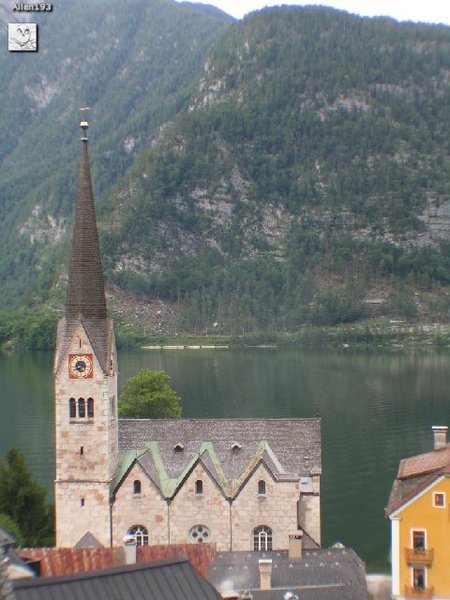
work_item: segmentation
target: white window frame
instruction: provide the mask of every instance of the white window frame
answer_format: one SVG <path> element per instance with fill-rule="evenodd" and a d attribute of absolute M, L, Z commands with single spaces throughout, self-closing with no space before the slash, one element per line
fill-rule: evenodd
<path fill-rule="evenodd" d="M 411 549 L 414 549 L 414 532 L 420 532 L 424 533 L 424 549 L 425 551 L 428 547 L 427 532 L 427 530 L 422 528 L 416 527 L 410 529 L 410 536 L 411 546 L 410 544 Z"/>
<path fill-rule="evenodd" d="M 252 534 L 252 546 L 254 551 L 271 551 L 273 548 L 273 532 L 272 528 L 266 525 L 259 525 L 253 529 Z M 258 547 L 255 549 L 256 541 Z"/>
<path fill-rule="evenodd" d="M 444 509 L 446 506 L 446 496 L 445 492 L 437 491 L 435 492 L 433 492 L 433 507 L 435 508 Z M 439 496 L 437 495 L 442 495 L 443 497 L 443 504 L 441 505 L 436 504 L 436 496 Z"/>
<path fill-rule="evenodd" d="M 134 537 L 137 546 L 147 546 L 149 543 L 149 538 L 148 529 L 144 526 L 140 524 L 130 526 L 127 531 L 127 535 Z"/>
<path fill-rule="evenodd" d="M 423 570 L 424 574 L 424 590 L 428 590 L 428 570 L 427 568 L 423 566 L 417 567 L 411 566 L 410 569 L 410 582 L 411 588 L 415 589 L 414 588 L 414 569 L 415 569 L 419 568 Z"/>

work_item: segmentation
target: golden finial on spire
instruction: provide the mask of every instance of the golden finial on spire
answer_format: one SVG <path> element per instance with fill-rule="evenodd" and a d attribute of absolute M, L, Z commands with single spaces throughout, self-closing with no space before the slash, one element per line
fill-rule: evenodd
<path fill-rule="evenodd" d="M 89 111 L 89 107 L 85 106 L 79 109 L 82 113 L 82 115 L 80 123 L 80 127 L 82 128 L 83 132 L 83 137 L 81 138 L 83 142 L 87 142 L 88 141 L 87 132 L 89 125 L 88 121 L 87 120 L 87 111 Z"/>

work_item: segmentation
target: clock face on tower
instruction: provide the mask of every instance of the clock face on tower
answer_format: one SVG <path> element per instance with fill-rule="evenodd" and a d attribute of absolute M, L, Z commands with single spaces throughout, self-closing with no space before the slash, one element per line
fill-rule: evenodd
<path fill-rule="evenodd" d="M 92 354 L 69 354 L 69 378 L 74 379 L 78 379 L 93 378 L 93 358 Z"/>

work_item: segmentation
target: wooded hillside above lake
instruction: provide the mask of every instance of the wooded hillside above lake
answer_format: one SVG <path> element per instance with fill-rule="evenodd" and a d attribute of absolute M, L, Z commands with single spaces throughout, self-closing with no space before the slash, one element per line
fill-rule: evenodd
<path fill-rule="evenodd" d="M 112 289 L 137 293 L 174 307 L 179 328 L 198 333 L 215 326 L 217 332 L 293 330 L 306 323 L 325 325 L 375 318 L 448 322 L 450 270 L 450 147 L 448 108 L 450 104 L 450 27 L 402 24 L 389 19 L 368 19 L 325 8 L 272 8 L 253 13 L 239 23 L 213 8 L 161 0 L 128 0 L 117 11 L 118 0 L 91 2 L 83 8 L 83 0 L 76 4 L 65 2 L 41 27 L 41 51 L 35 62 L 16 56 L 0 56 L 1 116 L 0 167 L 0 281 L 8 307 L 56 305 L 62 301 L 77 172 L 77 107 L 86 101 L 91 108 L 91 157 L 105 272 Z M 47 27 L 51 17 L 52 24 L 79 23 L 81 33 L 62 45 L 63 34 Z"/>

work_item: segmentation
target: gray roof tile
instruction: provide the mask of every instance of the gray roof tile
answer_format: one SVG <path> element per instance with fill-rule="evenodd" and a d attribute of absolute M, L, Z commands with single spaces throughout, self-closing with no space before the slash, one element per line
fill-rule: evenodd
<path fill-rule="evenodd" d="M 130 566 L 59 577 L 24 580 L 18 580 L 14 582 L 14 589 L 17 600 L 92 600 L 115 599 L 140 600 L 220 600 L 221 596 L 216 591 L 211 584 L 199 575 L 186 559 L 181 558 L 147 563 L 142 563 Z"/>
<path fill-rule="evenodd" d="M 365 565 L 352 549 L 342 548 L 305 550 L 301 560 L 291 560 L 286 552 L 229 552 L 220 554 L 216 560 L 209 565 L 209 579 L 218 590 L 225 589 L 236 591 L 251 590 L 255 600 L 273 600 L 282 599 L 287 591 L 291 590 L 302 600 L 364 600 L 368 598 L 365 574 Z M 258 561 L 262 558 L 272 558 L 272 591 L 258 591 L 260 580 Z"/>
<path fill-rule="evenodd" d="M 119 424 L 119 445 L 122 450 L 144 448 L 147 442 L 157 442 L 160 454 L 169 477 L 177 478 L 186 466 L 198 453 L 203 442 L 210 442 L 228 479 L 238 479 L 251 462 L 263 441 L 269 446 L 266 456 L 267 462 L 278 471 L 281 465 L 284 473 L 300 476 L 321 472 L 321 452 L 320 419 L 312 419 L 125 419 L 120 419 Z M 178 442 L 184 446 L 183 452 L 175 452 L 174 447 Z M 242 448 L 233 451 L 232 446 L 236 441 Z"/>

